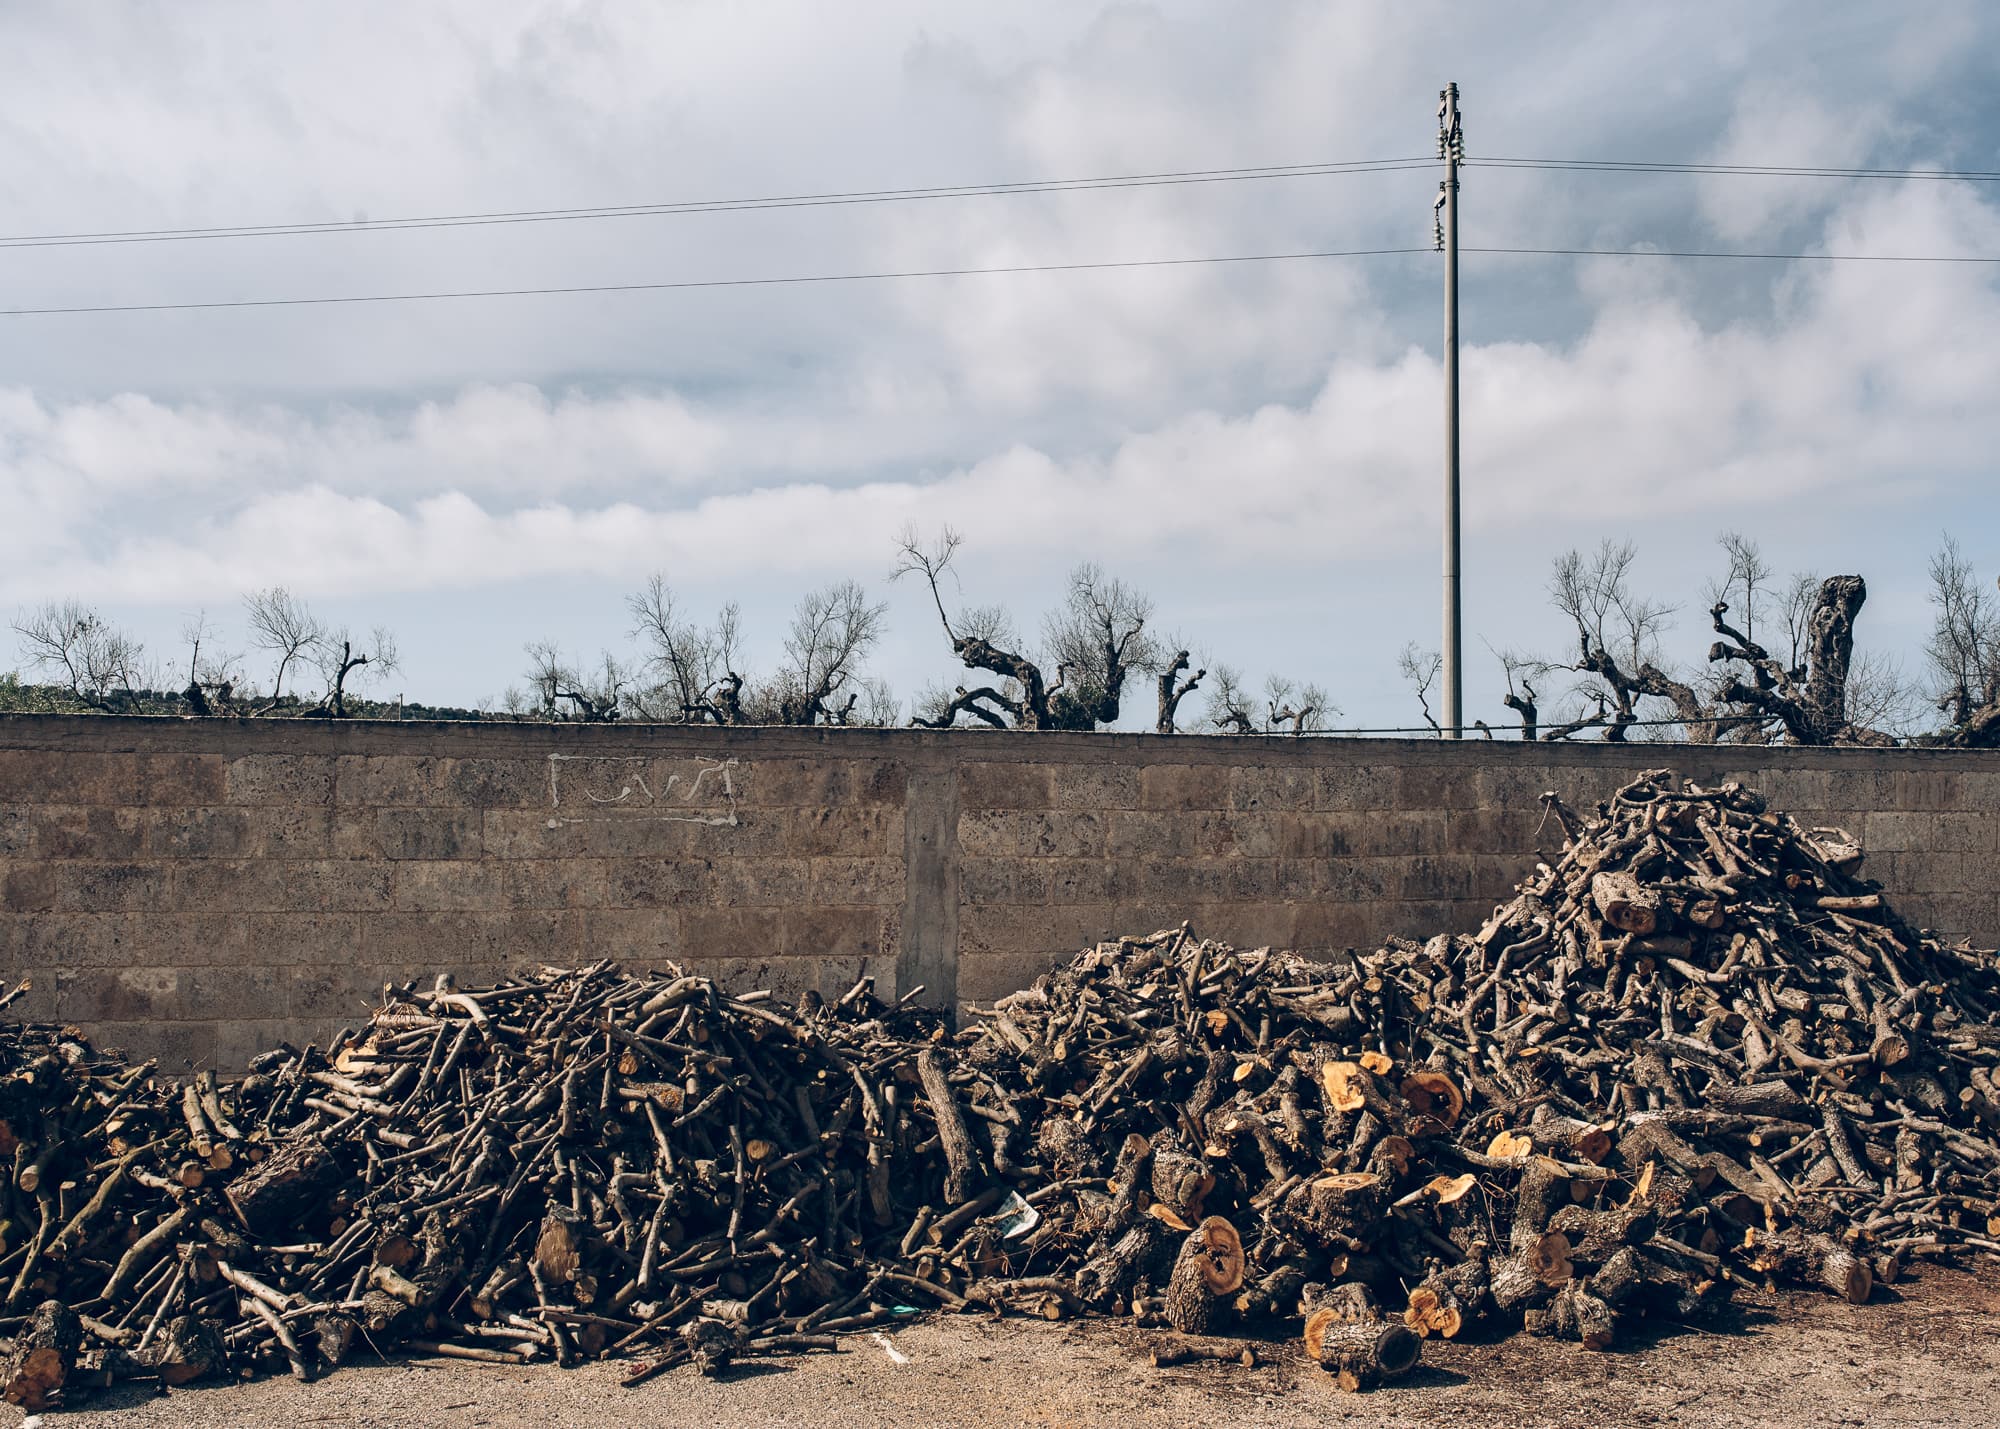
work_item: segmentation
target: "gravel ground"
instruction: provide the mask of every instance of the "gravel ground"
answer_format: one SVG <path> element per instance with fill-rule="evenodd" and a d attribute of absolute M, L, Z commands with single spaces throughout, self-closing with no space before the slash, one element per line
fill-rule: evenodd
<path fill-rule="evenodd" d="M 1144 1333 L 1114 1323 L 1049 1324 L 947 1317 L 904 1327 L 884 1344 L 866 1335 L 842 1340 L 843 1353 L 749 1363 L 713 1381 L 682 1367 L 629 1390 L 620 1387 L 621 1364 L 598 1364 L 574 1371 L 429 1361 L 360 1364 L 308 1386 L 284 1378 L 153 1395 L 132 1386 L 97 1398 L 73 1413 L 45 1415 L 42 1429 L 196 1429 L 226 1425 L 488 1426 L 795 1425 L 1169 1426 L 1450 1426 L 1454 1429 L 1530 1429 L 1534 1426 L 1965 1426 L 2000 1422 L 1999 1276 L 1934 1271 L 1854 1307 L 1806 1294 L 1747 1304 L 1724 1330 L 1662 1334 L 1608 1355 L 1521 1337 L 1495 1344 L 1427 1342 L 1423 1367 L 1398 1388 L 1345 1396 L 1288 1344 L 1273 1346 L 1273 1363 L 1255 1368 L 1203 1365 L 1154 1371 L 1143 1357 Z M 0 1429 L 18 1423 L 18 1411 L 6 1409 Z"/>

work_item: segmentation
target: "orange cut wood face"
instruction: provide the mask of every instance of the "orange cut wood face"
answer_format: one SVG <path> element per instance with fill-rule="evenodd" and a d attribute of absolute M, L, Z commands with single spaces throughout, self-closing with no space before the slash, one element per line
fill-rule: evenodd
<path fill-rule="evenodd" d="M 1245 1258 L 1239 1235 L 1229 1221 L 1213 1215 L 1202 1221 L 1198 1230 L 1203 1242 L 1202 1272 L 1204 1284 L 1211 1294 L 1219 1296 L 1234 1293 L 1243 1283 L 1245 1271 Z"/>

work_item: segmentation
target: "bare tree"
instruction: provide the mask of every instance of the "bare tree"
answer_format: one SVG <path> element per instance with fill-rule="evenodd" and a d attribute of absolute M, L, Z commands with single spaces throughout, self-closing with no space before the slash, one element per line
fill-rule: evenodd
<path fill-rule="evenodd" d="M 1252 701 L 1243 686 L 1241 674 L 1233 667 L 1219 664 L 1213 667 L 1205 718 L 1212 727 L 1231 733 L 1250 734 L 1259 732 L 1259 725 L 1252 712 Z"/>
<path fill-rule="evenodd" d="M 1428 694 L 1442 667 L 1442 654 L 1435 650 L 1420 649 L 1414 640 L 1404 646 L 1398 657 L 1399 672 L 1415 693 L 1427 725 L 1435 732 L 1441 734 L 1441 726 L 1433 715 L 1428 702 Z"/>
<path fill-rule="evenodd" d="M 1299 735 L 1322 728 L 1321 716 L 1338 712 L 1330 703 L 1324 690 L 1316 684 L 1296 684 L 1288 678 L 1274 675 L 1266 678 L 1265 693 L 1267 715 L 1266 729 L 1274 732 L 1289 725 L 1292 734 Z"/>
<path fill-rule="evenodd" d="M 1630 579 L 1637 552 L 1631 543 L 1605 540 L 1591 557 L 1573 549 L 1556 559 L 1549 589 L 1553 603 L 1571 621 L 1577 632 L 1578 656 L 1568 668 L 1585 675 L 1576 692 L 1606 712 L 1604 718 L 1574 716 L 1559 726 L 1565 733 L 1601 724 L 1606 741 L 1623 742 L 1629 728 L 1641 721 L 1640 699 L 1650 697 L 1665 701 L 1675 712 L 1674 728 L 1692 741 L 1715 742 L 1722 728 L 1710 700 L 1665 668 L 1658 641 L 1671 622 L 1672 605 L 1636 594 Z"/>
<path fill-rule="evenodd" d="M 1545 662 L 1523 655 L 1512 649 L 1496 650 L 1489 643 L 1488 648 L 1501 665 L 1507 688 L 1502 703 L 1520 717 L 1523 741 L 1532 742 L 1537 740 L 1539 708 L 1537 693 L 1530 678 L 1539 678 L 1549 668 Z"/>
<path fill-rule="evenodd" d="M 968 668 L 996 675 L 998 683 L 958 689 L 938 707 L 918 710 L 917 722 L 943 728 L 964 715 L 996 727 L 1087 730 L 1116 722 L 1120 715 L 1123 685 L 1129 673 L 1156 670 L 1165 658 L 1144 630 L 1151 604 L 1141 595 L 1088 563 L 1073 570 L 1063 602 L 1044 622 L 1046 661 L 1023 649 L 1004 613 L 992 607 L 970 609 L 954 621 L 943 598 L 942 583 L 963 540 L 949 526 L 928 544 L 913 529 L 904 531 L 892 580 L 915 574 L 924 578 L 954 654 Z M 1057 677 L 1052 684 L 1043 672 L 1046 663 L 1054 663 Z"/>
<path fill-rule="evenodd" d="M 1194 673 L 1182 679 L 1181 674 L 1193 665 L 1191 654 L 1177 635 L 1167 639 L 1166 646 L 1174 651 L 1171 658 L 1164 661 L 1157 675 L 1157 697 L 1156 732 L 1163 734 L 1176 734 L 1178 711 L 1181 704 L 1199 686 L 1207 674 L 1205 657 L 1202 668 L 1194 668 Z"/>
<path fill-rule="evenodd" d="M 740 700 L 717 701 L 718 690 L 724 681 L 733 681 L 732 691 L 740 693 L 743 679 L 734 672 L 739 661 L 739 608 L 733 603 L 723 606 L 714 625 L 704 629 L 680 618 L 672 592 L 661 575 L 654 574 L 643 591 L 628 598 L 627 607 L 635 622 L 631 633 L 647 643 L 646 668 L 656 677 L 653 689 L 642 692 L 636 702 L 642 715 L 672 722 L 738 723 L 725 712 L 742 708 Z"/>
<path fill-rule="evenodd" d="M 784 657 L 773 689 L 780 724 L 848 724 L 862 694 L 856 667 L 880 639 L 887 613 L 887 605 L 870 603 L 859 583 L 849 580 L 835 583 L 801 598 L 784 641 Z"/>
<path fill-rule="evenodd" d="M 527 678 L 537 700 L 543 718 L 551 720 L 573 719 L 585 723 L 613 722 L 619 718 L 619 701 L 627 675 L 609 653 L 603 654 L 601 671 L 587 678 L 580 667 L 568 661 L 555 641 L 536 641 L 524 647 L 530 662 Z"/>
<path fill-rule="evenodd" d="M 1972 565 L 1949 535 L 1929 563 L 1935 624 L 1925 646 L 1935 704 L 1948 720 L 1944 741 L 1969 747 L 2000 747 L 2000 602 L 1976 581 Z"/>
<path fill-rule="evenodd" d="M 1724 576 L 1707 582 L 1704 593 L 1708 606 L 1726 602 L 1736 613 L 1745 634 L 1753 638 L 1764 623 L 1771 596 L 1769 590 L 1774 573 L 1761 554 L 1761 550 L 1755 541 L 1734 531 L 1720 533 L 1716 540 L 1728 559 Z"/>
<path fill-rule="evenodd" d="M 214 642 L 217 632 L 207 619 L 205 612 L 198 612 L 182 624 L 182 637 L 189 647 L 188 681 L 182 693 L 195 716 L 208 716 L 221 711 L 227 712 L 233 703 L 237 681 L 235 670 L 237 656 L 217 648 Z M 205 658 L 203 651 L 206 644 L 209 648 Z"/>
<path fill-rule="evenodd" d="M 1710 662 L 1733 662 L 1748 667 L 1749 681 L 1732 671 L 1720 698 L 1780 724 L 1791 744 L 1893 744 L 1887 734 L 1855 718 L 1849 687 L 1854 662 L 1853 626 L 1866 597 L 1866 583 L 1860 575 L 1842 575 L 1821 581 L 1806 622 L 1804 662 L 1787 665 L 1727 621 L 1728 606 L 1720 601 L 1710 610 L 1713 629 L 1724 638 L 1711 645 Z"/>
<path fill-rule="evenodd" d="M 377 678 L 399 667 L 399 655 L 393 635 L 384 627 L 376 626 L 369 637 L 372 650 L 361 650 L 345 628 L 325 633 L 311 648 L 310 655 L 325 681 L 325 692 L 317 704 L 305 712 L 306 716 L 347 717 L 347 686 L 372 676 Z"/>
<path fill-rule="evenodd" d="M 244 597 L 251 644 L 275 656 L 277 663 L 267 702 L 255 714 L 266 714 L 277 707 L 282 697 L 286 677 L 296 663 L 309 659 L 325 638 L 325 626 L 303 601 L 280 585 Z"/>
<path fill-rule="evenodd" d="M 72 699 L 87 707 L 107 712 L 131 705 L 135 691 L 143 685 L 140 668 L 144 646 L 102 618 L 95 610 L 73 599 L 47 603 L 17 616 L 13 625 L 30 668 L 57 677 Z"/>

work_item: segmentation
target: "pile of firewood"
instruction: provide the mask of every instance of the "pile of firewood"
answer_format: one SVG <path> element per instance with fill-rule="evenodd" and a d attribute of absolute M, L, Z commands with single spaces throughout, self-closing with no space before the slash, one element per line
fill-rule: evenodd
<path fill-rule="evenodd" d="M 1859 1303 L 1911 1257 L 2000 1248 L 2000 1094 L 2000 984 L 1993 957 L 1919 936 L 1856 873 L 1861 850 L 1839 831 L 1802 829 L 1741 787 L 1683 788 L 1658 771 L 1627 785 L 1587 823 L 1547 795 L 1567 842 L 1477 934 L 1398 943 L 1338 965 L 1196 941 L 1184 929 L 1106 944 L 992 1009 L 966 1054 L 1015 1106 L 1041 1109 L 1034 1144 L 1050 1184 L 1067 1186 L 1023 1250 L 1074 1272 L 1078 1294 L 1092 1304 L 1205 1330 L 1223 1319 L 1304 1316 L 1307 1352 L 1360 1385 L 1414 1364 L 1418 1339 L 1483 1322 L 1607 1346 L 1626 1317 L 1706 1315 L 1745 1281 L 1815 1285 Z M 1175 1266 L 1219 1225 L 1243 1244 L 1244 1283 L 1191 1313 Z"/>
<path fill-rule="evenodd" d="M 879 1003 L 865 981 L 835 1003 L 787 1008 L 678 973 L 551 969 L 486 990 L 391 988 L 367 1026 L 322 1050 L 271 1052 L 240 1082 L 172 1081 L 98 1053 L 58 1027 L 0 1027 L 0 1153 L 13 1159 L 0 1199 L 0 1390 L 30 1409 L 83 1385 L 283 1369 L 307 1378 L 368 1347 L 514 1364 L 634 1355 L 631 1383 L 686 1361 L 708 1372 L 738 1356 L 835 1348 L 838 1336 L 935 1308 L 1124 1314 L 1181 1332 L 1157 1342 L 1155 1362 L 1257 1358 L 1260 1338 L 1282 1330 L 1350 1388 L 1391 1380 L 1417 1363 L 1422 1340 L 1489 1325 L 1608 1345 L 1627 1318 L 1710 1314 L 1744 1281 L 1812 1284 L 1858 1302 L 1910 1257 L 1992 1249 L 2000 1185 L 2000 988 L 1991 957 L 1918 936 L 1857 875 L 1853 840 L 1769 814 L 1747 790 L 1680 787 L 1656 773 L 1625 787 L 1587 823 L 1551 799 L 1568 841 L 1475 936 L 1444 935 L 1330 963 L 1203 942 L 1185 928 L 1100 945 L 949 1035 L 936 1015 Z"/>

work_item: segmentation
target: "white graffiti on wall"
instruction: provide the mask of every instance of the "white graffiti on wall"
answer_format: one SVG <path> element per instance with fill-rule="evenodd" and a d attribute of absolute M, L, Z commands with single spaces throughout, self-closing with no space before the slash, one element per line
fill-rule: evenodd
<path fill-rule="evenodd" d="M 620 757 L 549 754 L 549 785 L 552 813 L 546 824 L 551 830 L 572 823 L 611 821 L 682 822 L 734 828 L 738 823 L 733 773 L 738 766 L 738 759 L 668 761 L 649 756 Z"/>

